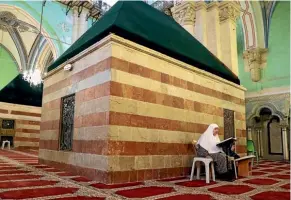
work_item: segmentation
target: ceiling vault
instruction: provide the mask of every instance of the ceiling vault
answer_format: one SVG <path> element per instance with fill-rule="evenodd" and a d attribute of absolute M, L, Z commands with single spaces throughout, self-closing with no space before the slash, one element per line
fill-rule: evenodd
<path fill-rule="evenodd" d="M 16 28 L 7 27 L 7 30 L 11 37 L 14 42 L 15 45 L 19 54 L 20 59 L 21 63 L 21 67 L 22 71 L 28 69 L 28 55 L 25 46 L 21 37 L 19 33 Z"/>

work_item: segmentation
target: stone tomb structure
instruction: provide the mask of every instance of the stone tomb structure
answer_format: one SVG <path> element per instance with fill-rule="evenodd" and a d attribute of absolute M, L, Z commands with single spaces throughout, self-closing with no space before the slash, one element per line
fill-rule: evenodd
<path fill-rule="evenodd" d="M 104 183 L 114 183 L 131 182 L 188 175 L 193 155 L 191 144 L 192 140 L 197 139 L 206 129 L 210 123 L 217 123 L 220 127 L 220 138 L 234 136 L 238 138 L 236 149 L 239 154 L 246 155 L 246 145 L 244 88 L 240 86 L 237 77 L 190 34 L 171 18 L 142 2 L 117 2 L 101 19 L 78 40 L 57 60 L 49 68 L 49 72 L 44 81 L 44 86 L 41 125 L 39 157 L 40 162 L 70 171 Z M 68 71 L 64 70 L 66 64 L 72 64 L 72 69 Z"/>
<path fill-rule="evenodd" d="M 2 142 L 6 140 L 10 141 L 12 147 L 19 149 L 39 149 L 40 126 L 41 116 L 42 94 L 42 84 L 37 86 L 31 86 L 28 82 L 23 79 L 21 73 L 8 84 L 4 88 L 0 90 L 0 145 L 2 145 Z"/>

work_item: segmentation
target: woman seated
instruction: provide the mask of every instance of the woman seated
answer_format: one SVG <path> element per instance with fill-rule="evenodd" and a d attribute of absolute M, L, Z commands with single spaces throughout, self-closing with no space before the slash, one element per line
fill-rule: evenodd
<path fill-rule="evenodd" d="M 206 131 L 202 134 L 197 143 L 197 148 L 198 146 L 197 152 L 197 156 L 201 157 L 205 157 L 209 156 L 213 159 L 216 173 L 220 179 L 222 179 L 228 181 L 233 181 L 235 176 L 235 175 L 232 169 L 228 170 L 227 164 L 227 159 L 226 155 L 221 148 L 216 146 L 216 144 L 220 142 L 220 140 L 218 136 L 219 129 L 218 125 L 214 124 L 211 124 Z"/>

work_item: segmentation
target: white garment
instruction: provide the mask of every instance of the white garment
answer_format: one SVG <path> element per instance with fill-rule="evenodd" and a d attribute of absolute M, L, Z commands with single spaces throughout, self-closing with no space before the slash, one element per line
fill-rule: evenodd
<path fill-rule="evenodd" d="M 213 133 L 214 129 L 219 127 L 215 124 L 211 124 L 207 129 L 200 137 L 197 143 L 198 144 L 206 150 L 207 150 L 209 154 L 223 152 L 221 148 L 216 146 L 216 144 L 220 142 L 218 135 L 214 136 Z"/>

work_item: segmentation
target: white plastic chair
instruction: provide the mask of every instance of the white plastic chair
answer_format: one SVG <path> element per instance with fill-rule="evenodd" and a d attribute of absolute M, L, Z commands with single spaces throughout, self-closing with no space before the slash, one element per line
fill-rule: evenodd
<path fill-rule="evenodd" d="M 197 148 L 196 143 L 193 144 L 194 148 L 194 153 L 195 157 L 193 158 L 192 171 L 191 169 L 190 181 L 194 180 L 193 179 L 195 167 L 197 165 L 196 179 L 200 180 L 201 163 L 204 163 L 205 167 L 206 181 L 206 183 L 210 183 L 210 164 L 211 166 L 212 176 L 212 180 L 215 181 L 215 177 L 214 164 L 213 159 L 210 157 L 197 157 L 196 152 Z"/>
<path fill-rule="evenodd" d="M 6 142 L 9 150 L 10 150 L 10 141 L 6 140 L 2 142 L 2 149 L 4 149 Z"/>

